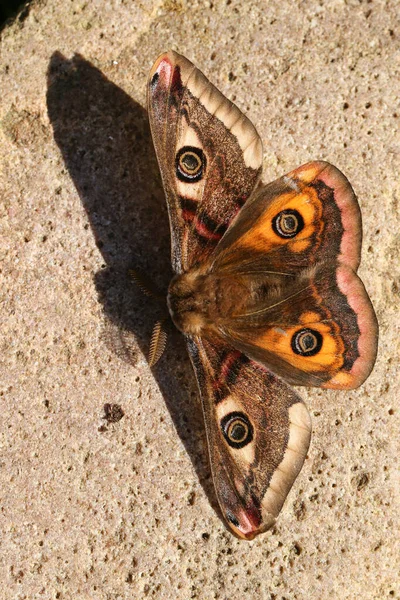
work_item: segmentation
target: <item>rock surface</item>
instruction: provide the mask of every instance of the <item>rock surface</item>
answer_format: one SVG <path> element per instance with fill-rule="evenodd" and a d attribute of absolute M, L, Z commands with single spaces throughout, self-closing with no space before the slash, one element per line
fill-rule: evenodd
<path fill-rule="evenodd" d="M 299 600 L 399 598 L 399 396 L 400 212 L 399 137 L 400 23 L 397 3 L 383 0 L 215 1 L 170 0 L 131 2 L 36 0 L 2 31 L 0 75 L 1 318 L 0 597 L 8 600 L 164 598 Z M 164 289 L 170 277 L 168 218 L 144 106 L 147 72 L 160 52 L 172 47 L 188 57 L 253 120 L 265 145 L 264 180 L 270 180 L 313 158 L 329 160 L 345 172 L 358 194 L 364 221 L 363 259 L 360 272 L 373 301 L 380 324 L 380 348 L 375 370 L 361 389 L 347 393 L 302 389 L 313 419 L 314 432 L 309 456 L 274 529 L 249 544 L 229 534 L 218 515 L 207 459 L 201 412 L 194 378 L 181 336 L 173 332 L 164 358 L 151 373 L 145 358 L 152 326 L 160 314 L 157 306 L 143 297 L 126 275 L 128 267 L 137 266 Z"/>

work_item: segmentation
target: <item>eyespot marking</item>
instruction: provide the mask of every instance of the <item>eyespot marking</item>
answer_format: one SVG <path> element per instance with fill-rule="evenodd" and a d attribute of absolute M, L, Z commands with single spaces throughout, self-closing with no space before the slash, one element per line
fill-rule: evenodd
<path fill-rule="evenodd" d="M 304 219 L 298 211 L 294 209 L 285 209 L 280 212 L 273 218 L 272 222 L 272 226 L 273 230 L 279 237 L 287 239 L 295 237 L 304 227 Z"/>
<path fill-rule="evenodd" d="M 316 355 L 322 348 L 323 338 L 322 334 L 318 331 L 313 329 L 307 328 L 303 328 L 295 333 L 292 338 L 291 343 L 292 350 L 298 355 L 307 357 Z"/>
<path fill-rule="evenodd" d="M 235 527 L 239 528 L 240 526 L 240 524 L 236 517 L 230 512 L 228 512 L 230 511 L 226 512 L 226 517 L 227 521 L 234 525 Z"/>
<path fill-rule="evenodd" d="M 249 444 L 253 439 L 254 430 L 250 421 L 244 413 L 238 411 L 234 411 L 224 416 L 221 420 L 221 429 L 225 439 L 229 446 L 236 449 L 240 449 Z"/>
<path fill-rule="evenodd" d="M 198 181 L 203 177 L 206 166 L 206 157 L 201 149 L 191 146 L 183 146 L 176 155 L 176 174 L 179 180 L 188 183 L 193 183 Z"/>
<path fill-rule="evenodd" d="M 150 86 L 152 89 L 156 87 L 159 77 L 159 73 L 157 72 L 155 72 L 150 82 Z"/>

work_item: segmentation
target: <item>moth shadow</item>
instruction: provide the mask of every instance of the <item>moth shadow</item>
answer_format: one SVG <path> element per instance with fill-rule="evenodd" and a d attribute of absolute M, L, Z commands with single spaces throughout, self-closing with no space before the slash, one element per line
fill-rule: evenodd
<path fill-rule="evenodd" d="M 89 219 L 96 243 L 104 259 L 103 267 L 94 277 L 99 299 L 103 307 L 107 324 L 102 341 L 124 359 L 134 363 L 130 341 L 133 335 L 141 350 L 147 355 L 153 326 L 160 314 L 158 305 L 142 295 L 128 275 L 129 268 L 134 268 L 145 274 L 161 289 L 166 291 L 172 273 L 170 263 L 170 237 L 167 210 L 148 123 L 147 112 L 123 91 L 105 77 L 96 67 L 77 54 L 69 61 L 61 53 L 55 52 L 51 59 L 48 69 L 47 107 L 55 138 Z M 182 336 L 176 332 L 171 332 L 166 354 L 154 369 L 153 373 L 179 435 L 190 457 L 200 482 L 214 510 L 221 517 L 211 477 L 205 438 L 204 423 L 196 385 Z"/>

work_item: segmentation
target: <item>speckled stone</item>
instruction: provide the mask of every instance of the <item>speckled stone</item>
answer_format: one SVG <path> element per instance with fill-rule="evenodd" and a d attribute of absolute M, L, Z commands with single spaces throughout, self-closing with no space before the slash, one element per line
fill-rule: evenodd
<path fill-rule="evenodd" d="M 0 33 L 0 222 L 1 374 L 0 475 L 0 598 L 7 600 L 96 600 L 155 599 L 374 600 L 400 598 L 399 473 L 400 218 L 399 135 L 400 28 L 398 2 L 387 0 L 291 0 L 209 1 L 169 0 L 133 2 L 35 0 Z M 172 331 L 165 356 L 151 373 L 145 358 L 154 321 L 161 315 L 158 305 L 143 297 L 126 275 L 130 266 L 143 270 L 164 290 L 170 277 L 167 211 L 144 108 L 146 75 L 159 52 L 174 48 L 196 63 L 218 87 L 252 119 L 264 143 L 264 180 L 269 181 L 311 159 L 327 159 L 345 172 L 357 192 L 365 221 L 361 274 L 375 306 L 380 324 L 380 347 L 375 371 L 361 389 L 349 392 L 301 390 L 312 414 L 314 433 L 308 457 L 274 529 L 248 544 L 229 534 L 218 514 L 206 453 L 205 437 L 196 386 L 182 338 Z"/>

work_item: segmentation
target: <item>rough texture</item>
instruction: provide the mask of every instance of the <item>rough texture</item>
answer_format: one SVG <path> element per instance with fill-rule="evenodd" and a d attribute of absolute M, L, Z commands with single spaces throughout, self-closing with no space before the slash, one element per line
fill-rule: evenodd
<path fill-rule="evenodd" d="M 37 0 L 1 33 L 0 89 L 1 315 L 0 597 L 8 600 L 166 598 L 298 600 L 399 598 L 399 373 L 400 235 L 399 122 L 400 34 L 398 2 L 387 0 L 269 0 L 210 2 L 175 0 L 129 2 Z M 375 370 L 361 390 L 345 393 L 302 390 L 313 418 L 314 431 L 309 456 L 274 530 L 248 544 L 233 537 L 219 518 L 210 477 L 197 390 L 182 340 L 172 332 L 165 356 L 152 373 L 145 359 L 153 323 L 161 314 L 157 304 L 145 298 L 127 278 L 127 268 L 136 266 L 165 288 L 170 275 L 167 213 L 144 108 L 146 74 L 158 54 L 172 46 L 196 63 L 253 120 L 264 142 L 264 180 L 270 180 L 313 158 L 327 159 L 346 172 L 359 197 L 364 219 L 362 275 L 377 310 L 380 326 L 380 350 Z"/>

